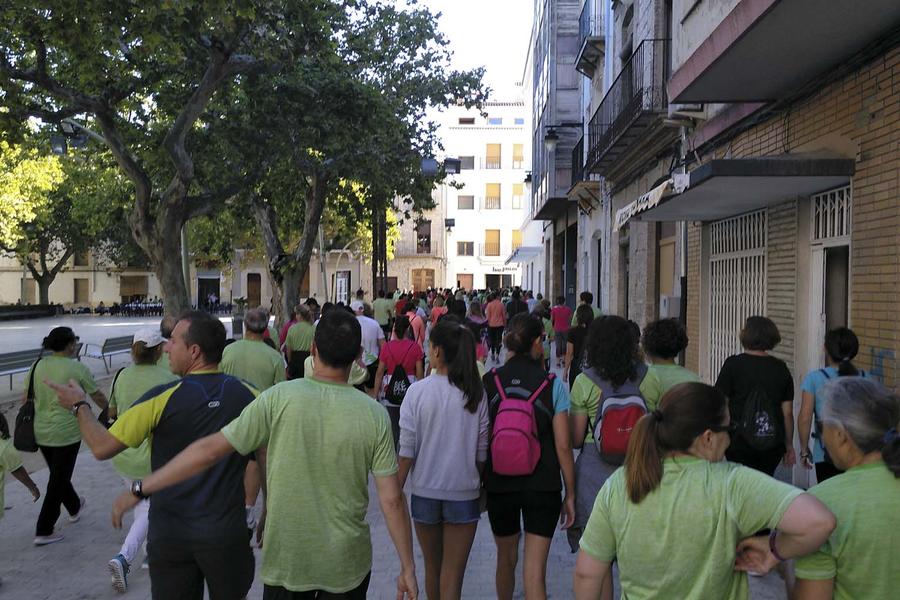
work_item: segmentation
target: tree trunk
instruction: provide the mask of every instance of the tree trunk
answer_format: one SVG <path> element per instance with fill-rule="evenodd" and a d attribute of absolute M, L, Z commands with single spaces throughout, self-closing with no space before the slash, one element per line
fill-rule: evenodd
<path fill-rule="evenodd" d="M 308 267 L 301 270 L 298 266 L 281 268 L 276 283 L 275 274 L 270 273 L 270 281 L 272 281 L 273 297 L 273 304 L 272 308 L 276 324 L 279 329 L 289 320 L 289 315 L 299 303 L 299 285 Z"/>
<path fill-rule="evenodd" d="M 35 279 L 38 287 L 38 304 L 43 305 L 49 305 L 49 289 L 54 277 L 47 275 Z"/>
<path fill-rule="evenodd" d="M 181 261 L 181 252 L 180 233 L 175 233 L 171 239 L 161 240 L 161 251 L 152 256 L 152 268 L 160 284 L 164 306 L 164 315 L 179 316 L 192 307 L 185 284 Z"/>

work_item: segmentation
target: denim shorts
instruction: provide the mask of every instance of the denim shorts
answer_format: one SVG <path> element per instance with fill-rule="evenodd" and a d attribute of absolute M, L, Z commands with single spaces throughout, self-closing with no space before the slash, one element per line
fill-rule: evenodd
<path fill-rule="evenodd" d="M 416 495 L 411 495 L 411 515 L 413 520 L 419 523 L 433 525 L 444 523 L 459 524 L 478 522 L 480 518 L 479 499 L 461 501 L 441 500 L 421 497 Z"/>

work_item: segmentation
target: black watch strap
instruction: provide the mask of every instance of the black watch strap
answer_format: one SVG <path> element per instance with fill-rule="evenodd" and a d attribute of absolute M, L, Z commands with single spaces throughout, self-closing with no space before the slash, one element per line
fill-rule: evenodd
<path fill-rule="evenodd" d="M 73 416 L 77 416 L 78 410 L 79 410 L 81 406 L 86 406 L 90 407 L 88 402 L 84 400 L 80 400 L 74 404 L 73 405 L 70 410 Z"/>
<path fill-rule="evenodd" d="M 142 480 L 134 480 L 131 485 L 131 491 L 132 495 L 142 500 L 149 498 L 149 495 L 144 494 L 142 487 Z"/>

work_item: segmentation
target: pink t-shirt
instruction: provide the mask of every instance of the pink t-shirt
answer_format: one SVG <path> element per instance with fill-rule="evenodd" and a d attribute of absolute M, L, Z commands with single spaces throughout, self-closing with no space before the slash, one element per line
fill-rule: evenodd
<path fill-rule="evenodd" d="M 448 308 L 445 306 L 438 307 L 432 308 L 431 312 L 430 319 L 432 326 L 436 325 L 439 318 L 448 312 Z"/>
<path fill-rule="evenodd" d="M 424 359 L 423 349 L 413 340 L 404 339 L 402 340 L 393 340 L 383 345 L 380 352 L 379 359 L 385 366 L 385 376 L 392 375 L 395 367 L 402 362 L 403 367 L 406 372 L 407 376 L 415 377 L 416 373 L 416 363 Z"/>
<path fill-rule="evenodd" d="M 558 332 L 567 332 L 570 327 L 573 312 L 568 306 L 562 305 L 557 305 L 550 310 L 553 329 Z"/>
<path fill-rule="evenodd" d="M 505 308 L 500 300 L 496 299 L 487 304 L 485 308 L 485 315 L 486 315 L 489 327 L 501 327 L 506 325 L 506 313 Z"/>

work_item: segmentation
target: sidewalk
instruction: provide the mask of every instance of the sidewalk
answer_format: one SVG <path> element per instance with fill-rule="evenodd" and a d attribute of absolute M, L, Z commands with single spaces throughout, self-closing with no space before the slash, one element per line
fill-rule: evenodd
<path fill-rule="evenodd" d="M 32 503 L 26 489 L 11 477 L 6 478 L 6 501 L 9 508 L 0 522 L 0 574 L 4 582 L 0 589 L 0 598 L 15 600 L 58 600 L 127 598 L 133 600 L 148 600 L 150 596 L 149 574 L 139 569 L 131 572 L 128 595 L 121 596 L 112 591 L 106 569 L 106 562 L 117 553 L 126 531 L 115 531 L 110 524 L 111 501 L 124 487 L 111 466 L 97 461 L 84 450 L 78 460 L 73 481 L 78 492 L 86 497 L 86 514 L 79 523 L 69 524 L 63 516 L 58 530 L 66 536 L 62 542 L 41 548 L 33 547 L 32 540 L 39 506 Z M 368 598 L 391 600 L 395 597 L 395 580 L 398 570 L 396 556 L 379 509 L 374 487 L 370 486 L 369 520 L 373 539 L 373 571 Z M 494 598 L 494 570 L 496 554 L 486 514 L 481 521 L 469 561 L 462 598 L 480 600 Z M 548 593 L 551 598 L 572 598 L 572 575 L 576 556 L 569 553 L 564 533 L 558 531 L 552 545 L 548 568 Z M 774 574 L 763 578 L 750 580 L 753 600 L 776 600 L 784 598 L 781 582 Z M 258 575 L 260 558 L 257 551 L 257 577 L 248 598 L 254 600 L 262 599 L 262 585 Z M 424 569 L 419 548 L 415 542 L 418 582 L 424 595 Z M 42 468 L 32 475 L 43 492 L 46 484 L 47 470 Z M 25 462 L 35 466 L 42 462 L 40 456 L 30 455 Z M 516 598 L 523 598 L 519 568 Z"/>

